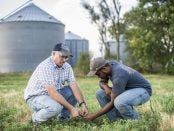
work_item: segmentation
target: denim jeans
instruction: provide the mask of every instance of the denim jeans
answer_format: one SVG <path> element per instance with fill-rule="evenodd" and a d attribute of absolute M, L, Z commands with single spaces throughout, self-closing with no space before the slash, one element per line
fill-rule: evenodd
<path fill-rule="evenodd" d="M 135 88 L 133 89 L 127 90 L 116 97 L 114 101 L 114 105 L 113 109 L 112 109 L 105 115 L 112 121 L 114 121 L 120 119 L 126 119 L 124 120 L 131 119 L 138 119 L 139 117 L 139 115 L 137 111 L 135 110 L 134 106 L 137 106 L 142 104 L 146 102 L 150 99 L 150 96 L 147 91 L 143 88 Z M 110 103 L 110 97 L 106 95 L 104 91 L 101 89 L 97 91 L 96 96 L 97 99 L 101 107 L 104 107 L 109 101 Z"/>
<path fill-rule="evenodd" d="M 32 119 L 33 123 L 40 123 L 44 122 L 53 117 L 58 117 L 58 116 L 62 118 L 69 118 L 70 116 L 70 115 L 69 111 L 60 104 L 54 100 L 48 95 L 41 95 L 39 96 L 35 96 L 26 101 L 28 102 L 27 103 L 32 110 L 33 111 L 32 115 Z M 65 87 L 57 91 L 72 105 L 75 106 L 77 102 L 73 94 L 71 89 L 69 87 Z"/>

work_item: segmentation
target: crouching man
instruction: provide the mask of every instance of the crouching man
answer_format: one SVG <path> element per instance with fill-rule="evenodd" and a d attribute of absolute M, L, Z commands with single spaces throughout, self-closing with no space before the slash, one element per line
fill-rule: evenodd
<path fill-rule="evenodd" d="M 25 90 L 24 96 L 27 103 L 32 110 L 33 111 L 32 115 L 32 119 L 33 123 L 37 123 L 36 124 L 44 122 L 48 120 L 53 117 L 56 117 L 63 121 L 69 118 L 70 118 L 70 114 L 73 117 L 77 117 L 81 115 L 83 116 L 87 115 L 88 112 L 83 96 L 77 83 L 76 83 L 72 68 L 67 62 L 66 62 L 71 55 L 69 51 L 68 47 L 61 43 L 57 44 L 53 47 L 52 55 L 48 58 L 39 64 L 33 73 L 31 77 Z M 77 102 L 79 103 L 81 107 L 80 112 L 79 111 L 75 106 Z M 65 83 L 69 84 L 65 87 Z"/>
<path fill-rule="evenodd" d="M 95 119 L 100 116 L 104 114 L 106 114 L 108 118 L 112 121 L 114 121 L 120 119 L 138 119 L 139 115 L 134 106 L 137 106 L 143 104 L 149 100 L 152 93 L 151 87 L 149 83 L 140 73 L 133 69 L 129 67 L 115 61 L 107 61 L 101 57 L 98 57 L 93 60 L 90 65 L 90 71 L 87 76 L 91 76 L 96 75 L 100 78 L 99 85 L 101 89 L 97 91 L 96 96 L 97 99 L 99 103 L 102 108 L 96 112 L 94 113 L 88 113 L 84 118 L 89 121 Z M 111 88 L 108 84 L 109 79 L 110 80 L 112 84 Z"/>

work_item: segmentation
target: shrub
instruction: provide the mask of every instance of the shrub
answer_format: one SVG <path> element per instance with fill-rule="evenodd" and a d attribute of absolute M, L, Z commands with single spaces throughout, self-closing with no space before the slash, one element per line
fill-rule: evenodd
<path fill-rule="evenodd" d="M 81 53 L 78 60 L 77 61 L 77 62 L 74 69 L 76 75 L 83 75 L 83 76 L 87 74 L 89 72 L 90 68 L 90 54 L 88 53 Z"/>
<path fill-rule="evenodd" d="M 117 60 L 117 55 L 115 54 L 109 54 L 111 55 L 105 54 L 105 59 L 112 60 Z"/>

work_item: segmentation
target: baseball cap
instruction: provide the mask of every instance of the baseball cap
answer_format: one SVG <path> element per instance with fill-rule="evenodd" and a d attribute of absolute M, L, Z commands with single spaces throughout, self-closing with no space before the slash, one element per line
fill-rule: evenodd
<path fill-rule="evenodd" d="M 100 70 L 103 66 L 107 65 L 105 64 L 109 62 L 102 57 L 98 57 L 96 58 L 95 58 L 91 61 L 90 66 L 90 72 L 86 75 L 89 76 L 94 76 L 98 70 Z"/>
<path fill-rule="evenodd" d="M 64 55 L 73 57 L 71 54 L 69 49 L 67 45 L 66 47 L 66 45 L 62 43 L 59 43 L 55 45 L 53 49 L 53 51 L 58 51 L 62 53 Z"/>

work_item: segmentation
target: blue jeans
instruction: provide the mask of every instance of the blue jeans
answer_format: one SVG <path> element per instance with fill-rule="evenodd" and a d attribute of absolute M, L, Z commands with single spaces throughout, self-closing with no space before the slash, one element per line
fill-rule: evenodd
<path fill-rule="evenodd" d="M 120 119 L 126 119 L 124 120 L 131 119 L 137 119 L 139 118 L 139 114 L 138 113 L 135 109 L 134 106 L 137 106 L 142 104 L 146 102 L 150 99 L 150 96 L 147 91 L 143 88 L 135 88 L 133 89 L 127 90 L 115 98 L 114 103 L 114 107 L 105 115 L 112 121 L 114 121 Z M 104 91 L 101 89 L 97 91 L 96 96 L 97 99 L 101 107 L 104 107 L 109 101 L 110 103 L 110 97 L 106 95 Z"/>
<path fill-rule="evenodd" d="M 58 117 L 58 116 L 64 119 L 65 117 L 65 119 L 70 117 L 70 115 L 69 111 L 60 104 L 54 100 L 48 95 L 41 95 L 39 96 L 35 96 L 26 101 L 28 102 L 27 103 L 32 110 L 33 112 L 32 117 L 32 121 L 35 123 L 40 123 L 44 122 L 53 117 Z M 65 87 L 57 91 L 72 105 L 75 106 L 77 102 L 73 94 L 71 89 L 69 87 Z"/>

